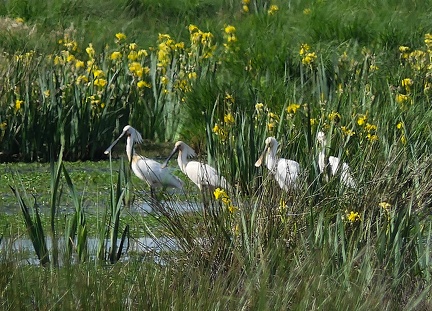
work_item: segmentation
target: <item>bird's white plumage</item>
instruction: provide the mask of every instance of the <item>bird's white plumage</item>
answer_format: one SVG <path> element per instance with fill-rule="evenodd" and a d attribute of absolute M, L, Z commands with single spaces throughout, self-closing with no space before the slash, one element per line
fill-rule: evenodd
<path fill-rule="evenodd" d="M 300 167 L 299 163 L 293 160 L 281 158 L 278 158 L 276 154 L 277 152 L 278 144 L 277 140 L 273 137 L 268 137 L 265 141 L 265 148 L 258 160 L 256 161 L 255 166 L 260 167 L 264 158 L 265 163 L 270 172 L 274 175 L 275 179 L 283 190 L 288 191 L 293 188 L 297 187 L 298 180 L 300 172 Z"/>
<path fill-rule="evenodd" d="M 132 170 L 136 176 L 142 180 L 147 182 L 151 188 L 165 187 L 172 188 L 177 188 L 181 189 L 183 186 L 183 182 L 179 178 L 174 175 L 168 170 L 162 169 L 161 164 L 151 159 L 146 158 L 138 155 L 134 155 L 131 166 Z"/>
<path fill-rule="evenodd" d="M 353 188 L 356 188 L 356 183 L 352 175 L 351 170 L 348 164 L 344 162 L 340 166 L 340 160 L 338 157 L 330 156 L 328 158 L 328 163 L 326 163 L 326 157 L 325 153 L 326 143 L 326 136 L 321 130 L 317 135 L 317 140 L 321 145 L 321 149 L 318 156 L 318 165 L 321 173 L 325 173 L 326 168 L 327 164 L 330 168 L 330 172 L 333 177 L 338 173 L 340 167 L 341 169 L 340 175 L 341 183 L 345 186 Z"/>
<path fill-rule="evenodd" d="M 190 161 L 189 158 L 197 156 L 195 152 L 192 148 L 182 141 L 178 141 L 175 145 L 173 150 L 166 160 L 162 166 L 165 167 L 174 154 L 178 152 L 177 160 L 179 167 L 183 173 L 187 175 L 190 180 L 201 190 L 205 187 L 215 188 L 219 187 L 227 189 L 229 186 L 225 178 L 219 175 L 216 169 L 207 164 L 202 163 L 197 161 Z"/>
<path fill-rule="evenodd" d="M 183 182 L 178 177 L 174 175 L 168 170 L 162 168 L 161 164 L 154 160 L 136 154 L 134 147 L 134 143 L 140 143 L 143 141 L 140 133 L 130 125 L 124 127 L 122 134 L 110 145 L 105 152 L 106 154 L 110 152 L 117 142 L 125 135 L 127 136 L 126 151 L 128 159 L 131 164 L 131 168 L 136 176 L 147 183 L 152 189 L 160 187 L 166 187 L 183 189 Z"/>

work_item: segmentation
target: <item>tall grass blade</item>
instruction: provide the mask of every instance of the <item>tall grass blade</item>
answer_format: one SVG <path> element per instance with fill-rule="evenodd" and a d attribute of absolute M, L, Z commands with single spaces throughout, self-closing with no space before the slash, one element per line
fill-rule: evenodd
<path fill-rule="evenodd" d="M 63 164 L 62 160 L 63 152 L 63 147 L 61 147 L 59 158 L 57 162 L 57 166 L 55 166 L 54 157 L 51 149 L 50 166 L 50 173 L 51 177 L 50 182 L 50 223 L 52 246 L 52 260 L 54 267 L 59 267 L 58 254 L 59 253 L 58 246 L 58 242 L 55 225 L 56 221 L 58 204 L 62 195 L 62 188 L 60 184 L 62 168 Z"/>
<path fill-rule="evenodd" d="M 76 244 L 75 242 L 78 257 L 81 262 L 85 262 L 88 258 L 88 238 L 87 234 L 88 230 L 87 228 L 85 215 L 82 206 L 81 202 L 76 191 L 73 183 L 67 170 L 63 164 L 62 166 L 62 170 L 68 187 L 70 192 L 73 203 L 75 208 L 75 212 L 72 217 L 71 224 L 69 228 L 68 237 L 70 243 L 74 242 L 76 237 Z"/>
<path fill-rule="evenodd" d="M 125 227 L 125 228 L 123 231 L 119 245 L 119 247 L 117 253 L 116 261 L 120 260 L 121 256 L 123 252 L 124 245 L 129 239 L 129 225 L 128 223 Z M 128 246 L 125 251 L 126 253 L 128 249 Z"/>
<path fill-rule="evenodd" d="M 12 187 L 10 187 L 12 191 L 15 195 L 18 200 L 24 219 L 24 220 L 29 237 L 33 245 L 35 251 L 42 266 L 46 266 L 50 263 L 48 247 L 46 242 L 42 224 L 39 213 L 37 204 L 36 203 L 36 199 L 34 199 L 34 204 L 30 212 L 30 208 L 27 206 L 18 190 L 17 190 Z"/>

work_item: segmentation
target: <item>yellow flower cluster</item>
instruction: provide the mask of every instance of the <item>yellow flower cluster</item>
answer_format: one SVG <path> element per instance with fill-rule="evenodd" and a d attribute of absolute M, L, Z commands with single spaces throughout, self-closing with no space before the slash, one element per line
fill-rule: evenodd
<path fill-rule="evenodd" d="M 110 56 L 110 59 L 115 62 L 119 62 L 125 57 L 131 62 L 141 61 L 148 56 L 148 52 L 143 49 L 138 50 L 138 46 L 136 43 L 132 43 L 126 44 L 126 35 L 122 33 L 117 33 L 115 42 L 120 45 L 121 51 L 113 51 Z"/>
<path fill-rule="evenodd" d="M 222 141 L 226 141 L 228 137 L 230 131 L 232 127 L 235 123 L 235 118 L 233 114 L 230 109 L 231 105 L 234 103 L 234 99 L 232 95 L 230 94 L 226 94 L 224 99 L 224 103 L 228 108 L 227 107 L 227 112 L 224 114 L 223 121 L 215 124 L 212 130 L 221 140 Z"/>
<path fill-rule="evenodd" d="M 224 116 L 224 123 L 227 125 L 233 125 L 235 122 L 235 120 L 232 114 L 231 113 L 230 111 L 229 113 Z"/>
<path fill-rule="evenodd" d="M 401 83 L 402 87 L 404 87 L 407 93 L 411 92 L 411 87 L 413 84 L 414 83 L 412 79 L 408 78 L 404 78 L 406 79 L 403 79 Z"/>
<path fill-rule="evenodd" d="M 226 42 L 222 45 L 225 47 L 226 52 L 232 51 L 235 50 L 234 44 L 237 42 L 236 29 L 235 27 L 231 25 L 227 25 L 224 29 L 224 38 Z"/>
<path fill-rule="evenodd" d="M 378 141 L 379 138 L 377 134 L 377 125 L 372 124 L 366 121 L 368 120 L 368 119 L 367 114 L 362 114 L 358 115 L 357 120 L 357 124 L 362 127 L 363 133 L 368 141 L 372 143 L 373 142 Z"/>
<path fill-rule="evenodd" d="M 310 120 L 309 121 L 311 126 L 319 125 L 317 124 L 319 123 L 318 120 L 316 118 L 310 118 Z"/>
<path fill-rule="evenodd" d="M 86 85 L 88 82 L 89 81 L 87 76 L 85 75 L 81 75 L 77 77 L 75 83 L 78 85 Z"/>
<path fill-rule="evenodd" d="M 260 102 L 256 104 L 255 105 L 255 110 L 257 114 L 261 114 L 259 113 L 263 112 L 264 108 L 264 104 Z"/>
<path fill-rule="evenodd" d="M 158 40 L 157 57 L 158 61 L 157 68 L 160 75 L 159 80 L 162 85 L 162 93 L 171 95 L 175 94 L 180 97 L 181 102 L 185 102 L 185 93 L 190 92 L 195 81 L 199 78 L 197 69 L 200 68 L 201 64 L 204 60 L 211 60 L 214 51 L 217 47 L 213 43 L 213 35 L 209 32 L 202 32 L 196 25 L 190 24 L 188 28 L 190 36 L 190 47 L 185 47 L 185 42 L 176 42 L 167 34 L 159 34 Z"/>
<path fill-rule="evenodd" d="M 159 34 L 158 39 L 158 52 L 157 50 L 158 68 L 163 72 L 161 73 L 165 74 L 167 68 L 171 62 L 172 58 L 172 54 L 175 50 L 176 48 L 176 44 L 174 40 L 167 34 Z"/>
<path fill-rule="evenodd" d="M 406 109 L 408 104 L 412 105 L 413 101 L 411 97 L 411 92 L 414 81 L 410 78 L 406 78 L 401 81 L 401 85 L 403 89 L 403 92 L 399 93 L 396 94 L 395 99 L 396 103 L 398 103 L 402 109 Z"/>
<path fill-rule="evenodd" d="M 412 105 L 412 101 L 409 95 L 401 94 L 396 94 L 395 101 L 402 106 L 406 103 L 409 103 L 409 101 Z"/>
<path fill-rule="evenodd" d="M 143 77 L 143 75 L 148 75 L 150 72 L 150 68 L 146 66 L 147 67 L 143 67 L 140 62 L 131 62 L 130 64 L 129 62 L 128 68 L 132 75 L 136 76 L 137 78 L 142 79 Z"/>
<path fill-rule="evenodd" d="M 33 51 L 29 51 L 31 52 L 27 52 L 24 54 L 18 54 L 20 55 L 15 54 L 14 56 L 14 60 L 19 63 L 23 65 L 24 66 L 28 66 L 30 65 L 32 60 L 35 55 L 35 52 Z"/>
<path fill-rule="evenodd" d="M 267 114 L 268 118 L 267 129 L 269 132 L 273 132 L 279 122 L 279 117 L 278 115 L 274 113 L 269 111 Z"/>
<path fill-rule="evenodd" d="M 300 57 L 301 56 L 303 56 L 310 50 L 310 46 L 309 45 L 305 43 L 306 44 L 301 44 L 299 52 Z"/>
<path fill-rule="evenodd" d="M 126 36 L 124 33 L 116 33 L 115 38 L 116 36 L 116 42 L 119 43 L 120 43 L 126 40 L 127 37 Z"/>
<path fill-rule="evenodd" d="M 402 66 L 406 65 L 412 70 L 413 78 L 409 78 L 403 79 L 401 83 L 402 87 L 402 91 L 396 94 L 395 101 L 400 104 L 402 109 L 407 109 L 407 103 L 413 104 L 411 96 L 412 88 L 416 81 L 423 81 L 423 91 L 427 97 L 432 96 L 432 75 L 430 74 L 432 70 L 432 34 L 426 33 L 424 37 L 425 48 L 412 50 L 407 46 L 400 46 L 399 49 Z"/>
<path fill-rule="evenodd" d="M 216 200 L 222 202 L 224 206 L 231 214 L 238 210 L 238 207 L 234 206 L 232 203 L 232 201 L 224 189 L 218 188 L 216 188 L 213 193 Z"/>
<path fill-rule="evenodd" d="M 390 203 L 383 201 L 384 202 L 380 202 L 378 205 L 387 212 L 389 212 L 391 205 Z"/>
<path fill-rule="evenodd" d="M 400 58 L 403 59 L 407 59 L 409 58 L 409 54 L 410 48 L 406 46 L 399 46 Z"/>
<path fill-rule="evenodd" d="M 302 64 L 308 66 L 312 66 L 316 60 L 317 58 L 317 54 L 314 52 L 310 52 L 310 46 L 307 44 L 303 44 L 300 46 L 299 55 L 300 55 Z"/>
<path fill-rule="evenodd" d="M 429 67 L 429 61 L 427 53 L 421 50 L 418 50 L 410 51 L 410 48 L 405 46 L 400 46 L 399 48 L 400 56 L 400 57 L 404 62 L 405 60 L 414 71 L 419 71 Z"/>
<path fill-rule="evenodd" d="M 213 128 L 212 131 L 218 136 L 219 136 L 222 141 L 225 141 L 227 139 L 228 135 L 228 134 L 224 128 L 218 124 L 216 123 Z"/>
<path fill-rule="evenodd" d="M 196 26 L 192 24 L 187 28 L 189 29 L 191 45 L 191 49 L 195 54 L 195 56 L 199 56 L 199 59 L 206 59 L 211 58 L 216 47 L 213 43 L 213 34 L 209 32 L 203 32 Z"/>
<path fill-rule="evenodd" d="M 24 104 L 24 101 L 17 99 L 15 102 L 15 112 L 16 112 L 22 109 L 22 105 Z"/>
<path fill-rule="evenodd" d="M 4 121 L 0 123 L 0 143 L 3 139 L 7 128 L 7 123 L 8 122 Z"/>
<path fill-rule="evenodd" d="M 346 216 L 347 219 L 350 223 L 354 223 L 358 221 L 361 221 L 361 218 L 359 213 L 358 212 L 350 211 Z"/>
<path fill-rule="evenodd" d="M 398 129 L 400 133 L 400 140 L 403 145 L 405 145 L 407 141 L 407 139 L 405 135 L 405 127 L 403 122 L 399 122 L 396 126 L 397 130 Z"/>
<path fill-rule="evenodd" d="M 65 34 L 63 38 L 58 41 L 59 44 L 64 46 L 65 47 L 67 51 L 74 52 L 78 51 L 78 44 L 75 40 L 71 39 L 69 35 L 67 34 Z"/>
<path fill-rule="evenodd" d="M 333 111 L 328 115 L 328 119 L 332 122 L 338 123 L 341 119 L 341 115 L 337 112 Z"/>
<path fill-rule="evenodd" d="M 243 0 L 241 1 L 242 7 L 242 11 L 245 13 L 249 13 L 249 8 L 250 0 Z"/>
<path fill-rule="evenodd" d="M 355 135 L 355 132 L 353 130 L 349 129 L 345 126 L 341 126 L 341 130 L 343 135 L 346 136 L 350 136 L 350 137 Z"/>
<path fill-rule="evenodd" d="M 99 79 L 95 79 L 93 83 L 96 86 L 102 88 L 106 86 L 107 82 L 107 80 L 102 78 L 97 78 Z"/>
<path fill-rule="evenodd" d="M 300 105 L 295 103 L 291 103 L 291 104 L 287 106 L 286 111 L 289 114 L 295 114 L 300 107 Z"/>
<path fill-rule="evenodd" d="M 428 53 L 431 53 L 432 51 L 432 34 L 428 33 L 427 34 L 426 32 L 424 41 L 427 48 Z"/>
<path fill-rule="evenodd" d="M 271 5 L 267 12 L 269 14 L 267 15 L 272 15 L 276 13 L 279 9 L 280 8 L 276 5 Z"/>

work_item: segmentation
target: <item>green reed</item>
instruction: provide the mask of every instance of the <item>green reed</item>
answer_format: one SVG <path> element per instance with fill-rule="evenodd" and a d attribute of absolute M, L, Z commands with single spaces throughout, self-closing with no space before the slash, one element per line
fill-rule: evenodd
<path fill-rule="evenodd" d="M 17 198 L 19 205 L 23 215 L 24 220 L 28 234 L 41 265 L 45 266 L 50 263 L 49 251 L 48 251 L 46 239 L 39 212 L 39 207 L 35 198 L 33 206 L 29 208 L 19 191 L 11 187 L 11 189 L 14 193 Z"/>
<path fill-rule="evenodd" d="M 27 194 L 24 188 L 20 192 L 15 186 L 11 188 L 17 199 L 23 216 L 28 235 L 41 264 L 45 266 L 51 263 L 53 267 L 58 268 L 62 259 L 62 264 L 71 263 L 75 255 L 78 262 L 83 263 L 92 258 L 92 250 L 88 247 L 89 233 L 89 226 L 86 213 L 83 204 L 85 198 L 79 196 L 73 181 L 60 156 L 58 162 L 51 161 L 50 167 L 49 208 L 49 226 L 47 227 L 40 214 L 40 208 L 35 195 L 33 206 L 29 207 Z M 118 179 L 115 184 L 111 179 L 111 198 L 107 201 L 110 208 L 101 216 L 96 217 L 97 224 L 96 233 L 99 238 L 96 248 L 98 259 L 102 262 L 109 262 L 114 263 L 119 260 L 124 253 L 124 246 L 129 236 L 129 224 L 120 231 L 121 213 L 124 206 L 131 204 L 129 196 L 129 177 L 128 170 L 122 162 L 118 175 Z M 59 206 L 65 202 L 63 190 L 64 185 L 69 189 L 71 204 L 74 208 L 73 213 L 64 215 L 65 225 L 63 229 L 59 227 Z M 47 241 L 47 231 L 51 239 L 52 248 L 48 250 Z M 64 240 L 64 248 L 60 247 Z"/>

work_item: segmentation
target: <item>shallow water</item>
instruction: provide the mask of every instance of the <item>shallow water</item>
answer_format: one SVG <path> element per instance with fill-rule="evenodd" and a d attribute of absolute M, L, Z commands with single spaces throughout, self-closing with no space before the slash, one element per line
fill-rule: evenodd
<path fill-rule="evenodd" d="M 201 211 L 203 207 L 201 203 L 185 201 L 183 202 L 178 201 L 173 203 L 174 202 L 166 202 L 162 201 L 161 204 L 167 208 L 178 213 L 197 212 Z M 142 202 L 135 204 L 129 209 L 131 212 L 143 213 L 144 214 L 153 213 L 157 212 L 157 208 L 155 209 L 151 203 L 147 202 Z"/>
<path fill-rule="evenodd" d="M 168 237 L 160 237 L 154 238 L 147 236 L 143 236 L 138 238 L 130 238 L 124 243 L 121 260 L 129 260 L 131 254 L 152 254 L 155 261 L 160 263 L 162 261 L 158 255 L 162 252 L 177 250 L 178 246 L 177 242 L 173 239 Z M 7 258 L 15 258 L 23 264 L 39 265 L 39 261 L 30 239 L 19 237 L 4 237 L 0 242 L 0 260 Z M 173 201 L 160 201 L 163 211 L 178 214 L 192 212 L 200 212 L 202 209 L 202 204 L 197 202 L 183 201 L 185 202 Z M 154 208 L 154 203 L 148 202 L 136 202 L 129 208 L 122 212 L 135 213 L 142 215 L 156 215 L 160 213 L 160 210 Z M 97 238 L 87 238 L 87 246 L 90 258 L 96 257 L 98 247 L 100 242 Z M 66 249 L 65 240 L 62 238 L 58 238 L 58 248 L 60 254 L 64 253 Z M 53 247 L 52 239 L 47 235 L 46 240 L 49 253 L 51 256 Z M 63 208 L 59 212 L 66 214 L 74 210 L 71 208 Z M 110 249 L 110 240 L 104 241 L 106 251 Z M 10 209 L 9 213 L 22 213 L 18 208 Z M 120 239 L 117 239 L 117 246 L 120 247 Z M 49 212 L 49 208 L 40 212 Z"/>
<path fill-rule="evenodd" d="M 13 164 L 0 164 L 0 187 L 0 215 L 13 215 L 13 221 L 17 221 L 21 225 L 22 212 L 15 196 L 9 187 L 10 185 L 19 190 L 23 196 L 26 192 L 29 207 L 33 206 L 35 199 L 41 215 L 48 218 L 51 212 L 49 206 L 51 176 L 49 172 L 49 163 L 15 163 Z M 109 205 L 109 201 L 112 177 L 115 183 L 117 179 L 117 172 L 112 176 L 109 170 L 109 162 L 104 161 L 98 162 L 87 162 L 65 163 L 78 195 L 82 200 L 83 208 L 85 215 L 101 215 Z M 157 194 L 161 199 L 158 206 L 151 202 L 150 193 L 146 185 L 132 175 L 132 195 L 135 199 L 131 207 L 123 209 L 122 214 L 156 215 L 162 212 L 177 214 L 202 211 L 202 203 L 195 201 L 189 201 L 185 198 L 197 198 L 198 190 L 194 185 L 183 190 L 169 189 Z M 16 237 L 5 237 L 0 242 L 0 260 L 7 258 L 15 258 L 19 261 L 34 264 L 39 264 L 31 241 L 26 233 L 19 232 Z M 129 240 L 124 247 L 122 260 L 128 260 L 130 254 L 142 254 L 149 253 L 156 254 L 164 251 L 176 249 L 176 242 L 166 237 L 155 239 L 145 236 Z M 62 199 L 58 202 L 57 211 L 58 215 L 67 219 L 69 215 L 75 212 L 68 189 L 63 183 Z M 91 257 L 97 253 L 99 240 L 95 238 L 88 238 L 88 249 Z M 62 254 L 66 248 L 64 240 L 59 239 L 59 253 Z M 47 244 L 51 255 L 52 243 L 51 239 L 47 237 Z M 112 166 L 119 167 L 119 161 L 115 161 Z M 105 241 L 105 248 L 109 249 L 109 241 Z M 136 235 L 146 235 L 146 233 L 139 233 Z M 4 224 L 9 227 L 9 222 Z"/>
<path fill-rule="evenodd" d="M 130 238 L 123 246 L 121 261 L 125 261 L 129 260 L 131 254 L 151 254 L 157 262 L 162 263 L 159 255 L 161 252 L 174 251 L 178 249 L 177 242 L 173 239 L 166 237 L 160 237 L 156 238 L 148 237 L 141 237 L 137 238 Z M 33 247 L 33 245 L 30 239 L 22 238 L 3 238 L 0 244 L 0 252 L 4 255 L 0 257 L 0 261 L 6 258 L 19 258 L 20 263 L 25 264 L 38 265 L 39 261 Z M 99 240 L 94 238 L 87 239 L 89 255 L 90 258 L 96 258 Z M 62 254 L 66 248 L 64 239 L 59 239 L 58 242 L 59 253 Z M 51 237 L 46 239 L 48 249 L 50 256 L 52 253 L 53 245 Z M 110 250 L 110 241 L 105 239 L 104 243 L 107 250 Z M 120 238 L 117 241 L 118 248 L 120 244 Z"/>

